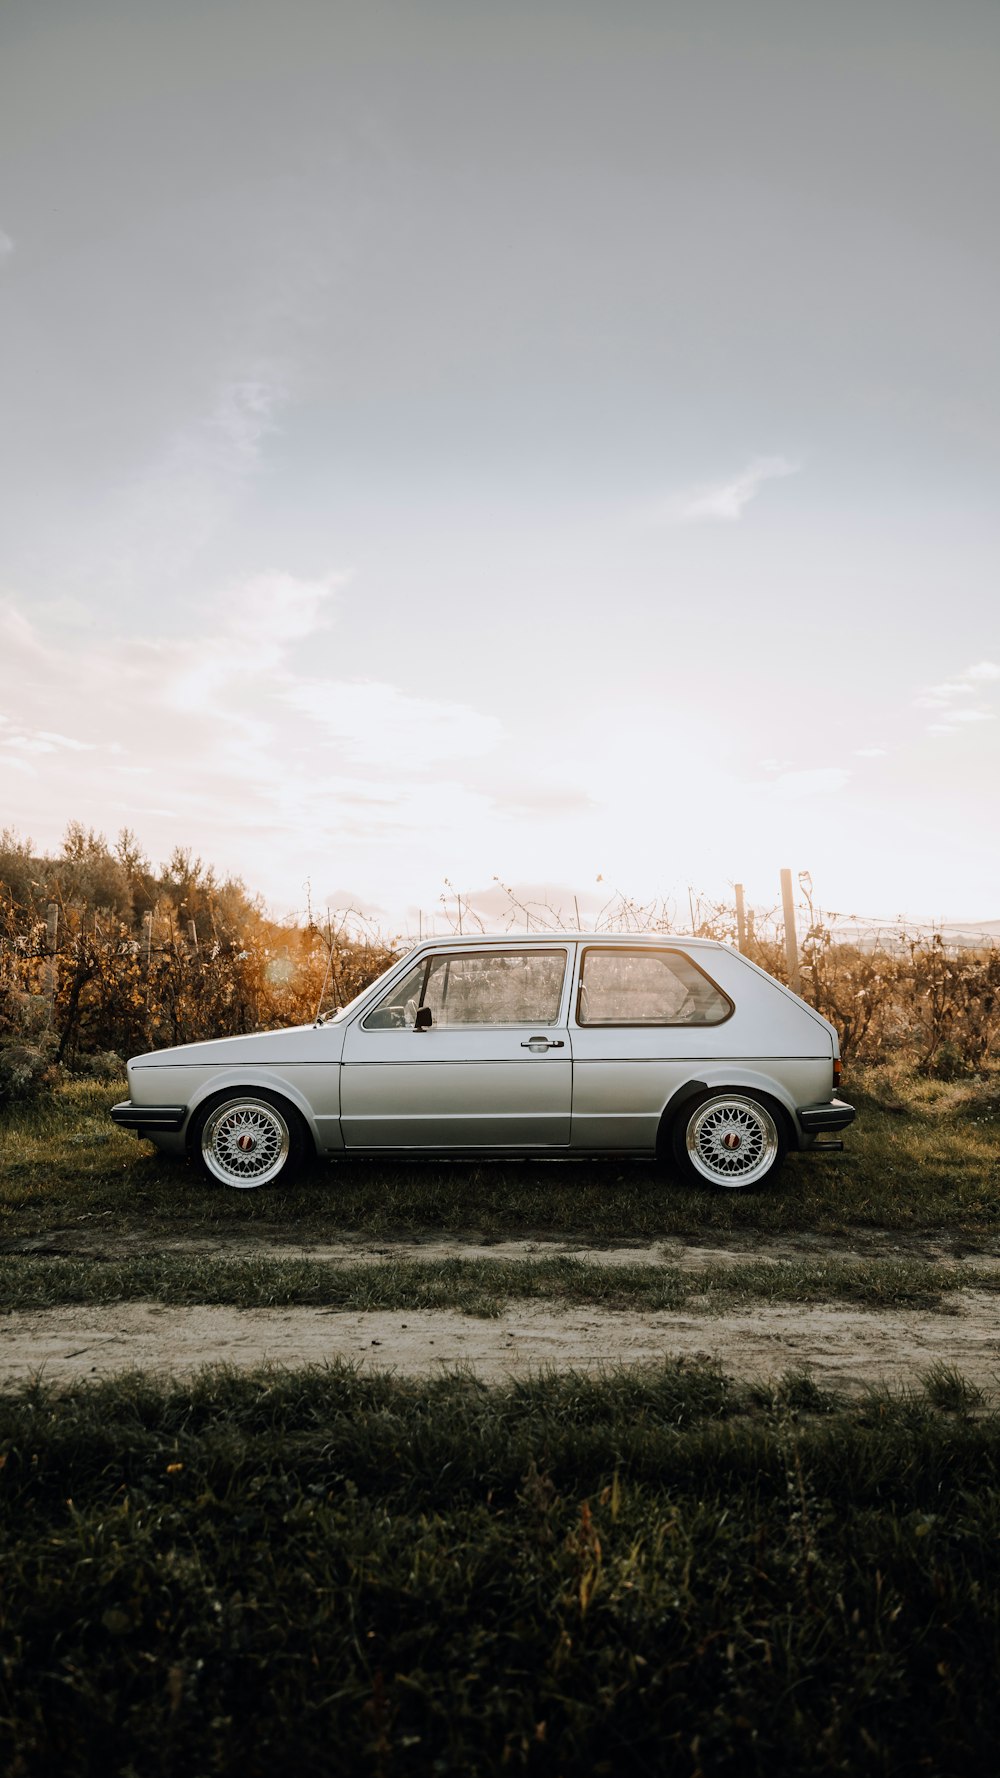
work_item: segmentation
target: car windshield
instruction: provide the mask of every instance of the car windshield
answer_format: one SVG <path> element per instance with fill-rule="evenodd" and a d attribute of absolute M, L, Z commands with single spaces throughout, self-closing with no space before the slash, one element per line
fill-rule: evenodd
<path fill-rule="evenodd" d="M 364 988 L 349 1001 L 343 1005 L 339 1005 L 317 1018 L 316 1023 L 323 1024 L 339 1022 L 351 1012 L 397 969 L 399 958 Z"/>

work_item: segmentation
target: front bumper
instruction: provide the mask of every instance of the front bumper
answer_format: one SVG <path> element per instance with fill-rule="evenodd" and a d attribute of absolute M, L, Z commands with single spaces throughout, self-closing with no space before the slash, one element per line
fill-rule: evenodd
<path fill-rule="evenodd" d="M 110 1116 L 117 1125 L 143 1133 L 151 1131 L 179 1132 L 187 1113 L 187 1106 L 153 1106 L 137 1105 L 130 1101 L 116 1103 L 111 1109 Z"/>
<path fill-rule="evenodd" d="M 797 1108 L 796 1114 L 803 1130 L 807 1135 L 844 1129 L 853 1122 L 856 1115 L 855 1108 L 837 1098 L 822 1104 Z"/>

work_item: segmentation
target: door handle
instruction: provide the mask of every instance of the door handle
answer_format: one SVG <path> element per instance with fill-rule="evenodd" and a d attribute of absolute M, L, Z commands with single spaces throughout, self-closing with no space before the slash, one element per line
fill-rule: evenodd
<path fill-rule="evenodd" d="M 522 1041 L 520 1047 L 528 1048 L 536 1051 L 552 1049 L 565 1047 L 564 1040 L 549 1040 L 541 1036 L 535 1036 L 528 1040 Z"/>

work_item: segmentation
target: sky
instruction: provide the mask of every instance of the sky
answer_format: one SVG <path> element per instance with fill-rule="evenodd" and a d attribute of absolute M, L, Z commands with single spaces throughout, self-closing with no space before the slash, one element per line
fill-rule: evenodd
<path fill-rule="evenodd" d="M 351 904 L 396 928 L 456 891 L 482 899 L 497 880 L 587 913 L 614 892 L 687 906 L 687 889 L 774 906 L 781 867 L 809 871 L 822 907 L 884 918 L 1000 918 L 997 779 L 1000 726 L 1000 235 L 1000 9 L 994 0 L 615 0 L 198 0 L 3 1 L 0 19 L 0 820 L 51 851 L 72 819 L 112 837 L 127 825 L 157 863 L 180 844 L 263 894 L 275 912 Z"/>

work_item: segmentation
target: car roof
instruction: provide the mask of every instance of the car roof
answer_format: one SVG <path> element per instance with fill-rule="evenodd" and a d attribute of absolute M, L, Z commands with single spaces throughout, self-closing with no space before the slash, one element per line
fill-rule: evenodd
<path fill-rule="evenodd" d="M 521 933 L 507 932 L 438 936 L 418 941 L 411 949 L 475 949 L 487 945 L 509 945 L 520 949 L 529 946 L 549 947 L 569 942 L 585 942 L 590 944 L 616 946 L 620 945 L 668 947 L 729 948 L 719 940 L 696 937 L 680 933 L 652 932 L 617 932 L 569 930 L 560 929 L 541 932 Z"/>

